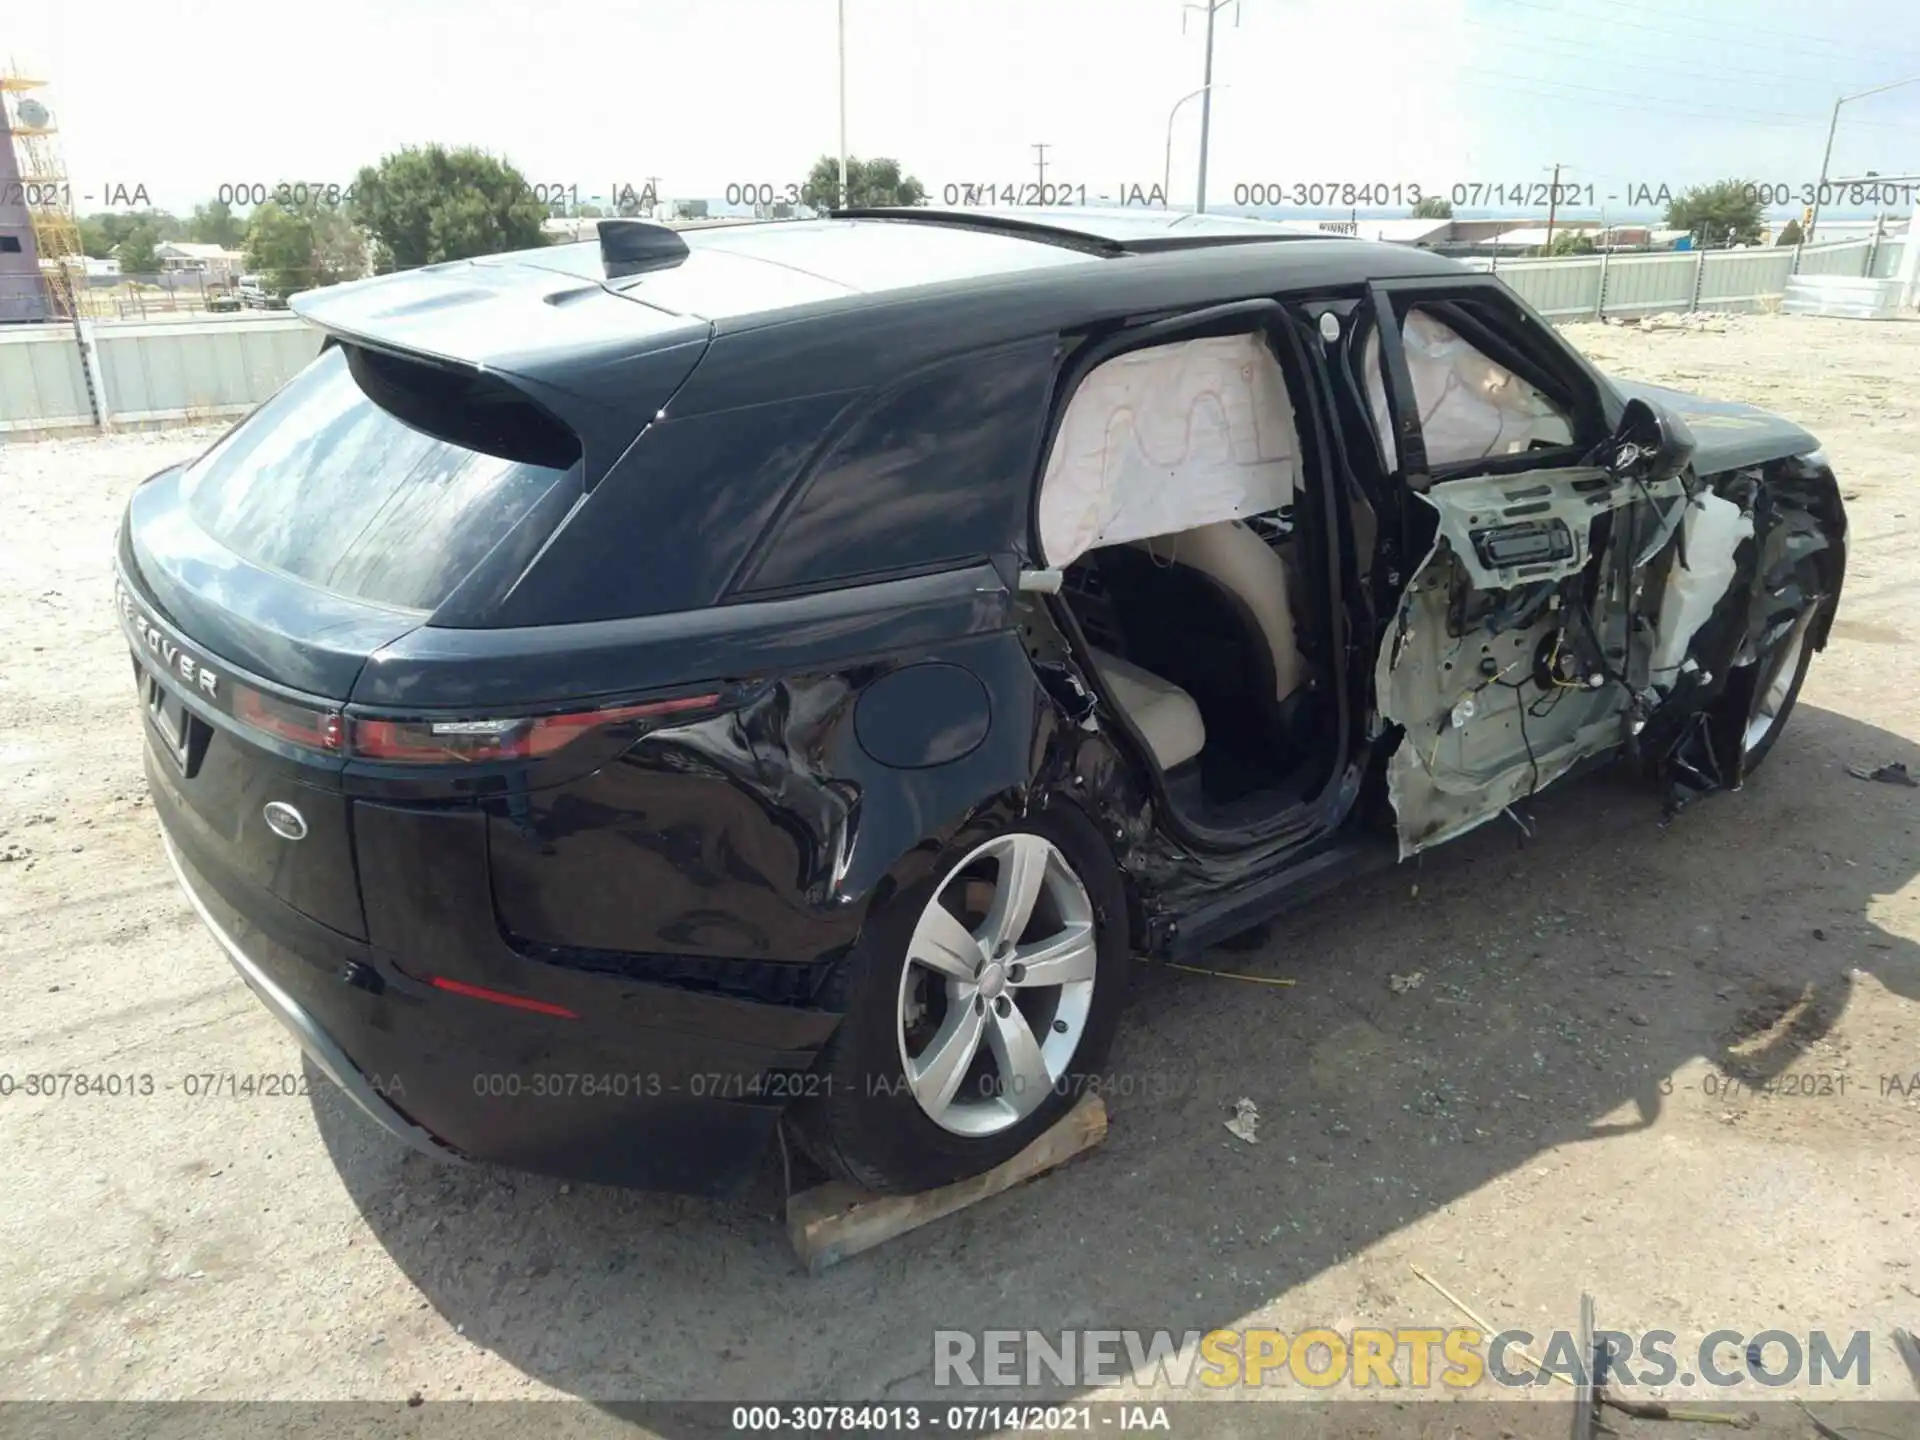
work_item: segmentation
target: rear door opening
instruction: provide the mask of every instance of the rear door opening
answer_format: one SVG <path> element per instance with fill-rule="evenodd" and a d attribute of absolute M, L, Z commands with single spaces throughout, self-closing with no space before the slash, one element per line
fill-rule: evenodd
<path fill-rule="evenodd" d="M 1276 824 L 1319 794 L 1338 766 L 1339 726 L 1329 629 L 1339 590 L 1329 575 L 1340 548 L 1329 540 L 1316 443 L 1318 416 L 1278 353 L 1284 333 L 1261 322 L 1291 323 L 1274 302 L 1255 300 L 1216 324 L 1198 315 L 1157 344 L 1147 341 L 1101 360 L 1078 380 L 1052 440 L 1038 500 L 1039 542 L 1046 562 L 1064 571 L 1062 596 L 1096 677 L 1157 767 L 1170 806 L 1190 829 L 1230 844 Z"/>

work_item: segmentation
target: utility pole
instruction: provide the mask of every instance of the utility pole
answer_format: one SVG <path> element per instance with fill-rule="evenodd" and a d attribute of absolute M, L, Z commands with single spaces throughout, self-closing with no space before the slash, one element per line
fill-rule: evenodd
<path fill-rule="evenodd" d="M 1196 208 L 1196 213 L 1205 213 L 1207 162 L 1210 133 L 1211 96 L 1213 85 L 1212 71 L 1215 14 L 1229 4 L 1234 5 L 1236 25 L 1238 20 L 1238 0 L 1203 0 L 1197 4 L 1189 3 L 1183 9 L 1183 32 L 1186 10 L 1203 9 L 1206 17 L 1206 30 L 1200 137 Z"/>
<path fill-rule="evenodd" d="M 1048 142 L 1035 142 L 1032 147 L 1036 153 L 1036 159 L 1039 203 L 1045 203 L 1045 176 L 1046 170 L 1045 151 L 1050 148 Z"/>
<path fill-rule="evenodd" d="M 843 208 L 849 207 L 847 126 L 846 117 L 846 57 L 845 0 L 837 0 L 838 40 L 839 157 L 839 188 L 838 205 Z"/>
<path fill-rule="evenodd" d="M 1553 166 L 1553 177 L 1550 193 L 1549 214 L 1547 218 L 1545 250 L 1550 254 L 1557 211 L 1558 192 L 1561 163 L 1556 161 Z"/>

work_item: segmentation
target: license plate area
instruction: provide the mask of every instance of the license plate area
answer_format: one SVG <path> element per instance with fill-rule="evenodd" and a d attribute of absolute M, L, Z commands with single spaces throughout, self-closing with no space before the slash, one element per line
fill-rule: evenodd
<path fill-rule="evenodd" d="M 142 702 L 151 743 L 184 777 L 191 777 L 197 769 L 211 734 L 211 728 L 190 710 L 184 701 L 141 663 L 137 657 L 133 661 L 138 691 Z"/>

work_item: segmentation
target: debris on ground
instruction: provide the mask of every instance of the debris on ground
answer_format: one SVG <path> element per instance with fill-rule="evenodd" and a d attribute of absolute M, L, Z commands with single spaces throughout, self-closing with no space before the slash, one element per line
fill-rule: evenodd
<path fill-rule="evenodd" d="M 1710 333 L 1722 333 L 1728 329 L 1729 316 L 1703 311 L 1686 312 L 1662 312 L 1642 317 L 1603 317 L 1603 322 L 1646 331 L 1688 331 Z"/>
<path fill-rule="evenodd" d="M 1420 987 L 1425 978 L 1424 972 L 1417 970 L 1406 974 L 1389 974 L 1388 979 L 1389 988 L 1396 994 L 1406 993 Z"/>
<path fill-rule="evenodd" d="M 1689 1422 L 1749 1429 L 1758 1418 L 1750 1413 L 1713 1412 L 1669 1406 L 1666 1402 L 1629 1400 L 1607 1391 L 1603 1384 L 1593 1388 L 1592 1407 L 1575 1433 L 1589 1436 L 1597 1432 L 1613 1433 L 1597 1423 L 1597 1407 L 1604 1406 L 1635 1418 Z M 1412 1273 L 1448 1301 L 1487 1334 L 1500 1333 L 1466 1302 L 1416 1265 L 1408 1265 Z M 1561 1368 L 1550 1368 L 1526 1349 L 1515 1347 L 1510 1352 L 1531 1366 L 1540 1376 L 1543 1384 L 1553 1381 L 1580 1388 Z M 1583 1331 L 1591 1331 L 1591 1298 L 1582 1296 Z M 1595 1368 L 1603 1361 L 1602 1351 L 1594 1350 Z"/>
<path fill-rule="evenodd" d="M 1869 770 L 1862 767 L 1847 766 L 1848 773 L 1858 779 L 1920 788 L 1920 780 L 1915 779 L 1904 762 L 1891 762 Z"/>
<path fill-rule="evenodd" d="M 1293 987 L 1298 982 L 1291 978 L 1262 976 L 1170 962 L 1161 962 L 1165 968 L 1210 977 L 1245 981 L 1251 983 L 1282 987 Z"/>
<path fill-rule="evenodd" d="M 1257 1106 L 1251 1098 L 1242 1097 L 1234 1103 L 1234 1117 L 1225 1123 L 1226 1128 L 1238 1138 L 1248 1143 L 1258 1143 L 1257 1129 L 1259 1118 Z"/>
<path fill-rule="evenodd" d="M 1896 1328 L 1892 1333 L 1896 1348 L 1908 1370 L 1917 1391 L 1920 1391 L 1920 1340 L 1911 1332 L 1903 1328 Z"/>

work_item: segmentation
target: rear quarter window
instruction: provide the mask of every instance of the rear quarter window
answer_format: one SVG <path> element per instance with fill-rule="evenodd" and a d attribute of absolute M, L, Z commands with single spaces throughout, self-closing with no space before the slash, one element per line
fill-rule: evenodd
<path fill-rule="evenodd" d="M 1025 536 L 1039 444 L 1053 372 L 1056 337 L 1050 336 L 960 357 L 932 366 L 876 399 L 814 467 L 754 568 L 747 591 L 779 590 L 924 570 L 1013 549 Z"/>
<path fill-rule="evenodd" d="M 402 609 L 431 611 L 560 483 L 579 484 L 577 439 L 504 383 L 335 344 L 190 468 L 183 481 L 189 512 L 207 533 L 246 560 L 344 596 Z"/>

